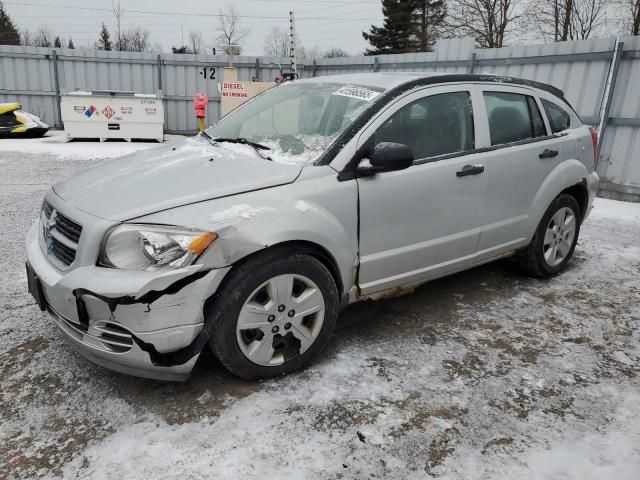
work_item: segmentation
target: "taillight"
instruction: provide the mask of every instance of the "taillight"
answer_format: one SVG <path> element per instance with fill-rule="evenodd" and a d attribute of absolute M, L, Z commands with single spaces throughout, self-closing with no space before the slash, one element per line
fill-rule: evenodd
<path fill-rule="evenodd" d="M 593 127 L 589 127 L 589 129 L 591 136 L 593 145 L 594 153 L 594 167 L 597 167 L 598 159 L 598 141 L 599 141 L 597 132 Z"/>

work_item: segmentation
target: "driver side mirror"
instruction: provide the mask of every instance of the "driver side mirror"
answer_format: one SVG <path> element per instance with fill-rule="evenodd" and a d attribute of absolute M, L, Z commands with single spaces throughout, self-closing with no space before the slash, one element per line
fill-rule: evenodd
<path fill-rule="evenodd" d="M 408 168 L 413 164 L 414 158 L 412 150 L 406 145 L 398 143 L 388 142 L 382 142 L 376 145 L 372 153 L 364 159 L 370 162 L 370 166 L 363 165 L 358 168 L 358 172 L 365 175 L 374 175 L 377 173 L 402 170 Z"/>

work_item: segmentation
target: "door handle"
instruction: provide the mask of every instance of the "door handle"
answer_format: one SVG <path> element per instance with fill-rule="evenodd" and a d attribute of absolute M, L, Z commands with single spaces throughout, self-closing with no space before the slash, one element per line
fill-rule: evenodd
<path fill-rule="evenodd" d="M 540 159 L 554 158 L 554 157 L 558 156 L 559 152 L 556 150 L 545 149 L 539 156 Z"/>
<path fill-rule="evenodd" d="M 456 172 L 456 177 L 461 177 L 473 175 L 477 175 L 483 173 L 485 169 L 483 165 L 465 165 L 462 169 L 462 170 Z"/>

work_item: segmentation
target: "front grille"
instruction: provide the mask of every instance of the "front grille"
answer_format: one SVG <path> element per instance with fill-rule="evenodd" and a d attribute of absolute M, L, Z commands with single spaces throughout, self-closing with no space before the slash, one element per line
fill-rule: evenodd
<path fill-rule="evenodd" d="M 41 219 L 42 223 L 42 231 L 48 254 L 55 258 L 64 266 L 69 266 L 75 260 L 78 243 L 82 232 L 82 226 L 72 220 L 58 211 L 47 202 L 43 203 Z"/>
<path fill-rule="evenodd" d="M 73 249 L 63 244 L 53 237 L 50 237 L 50 249 L 52 254 L 63 263 L 68 266 L 72 263 L 75 259 L 76 250 Z"/>
<path fill-rule="evenodd" d="M 78 224 L 74 222 L 67 217 L 63 215 L 59 212 L 57 212 L 55 222 L 55 228 L 61 233 L 72 241 L 77 244 L 79 240 L 82 231 L 82 227 Z"/>

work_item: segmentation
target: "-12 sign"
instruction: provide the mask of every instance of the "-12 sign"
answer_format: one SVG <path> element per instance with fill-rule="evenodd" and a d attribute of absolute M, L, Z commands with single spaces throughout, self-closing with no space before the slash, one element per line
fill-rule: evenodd
<path fill-rule="evenodd" d="M 215 67 L 204 67 L 200 70 L 199 74 L 205 78 L 206 79 L 215 79 L 216 69 Z"/>

